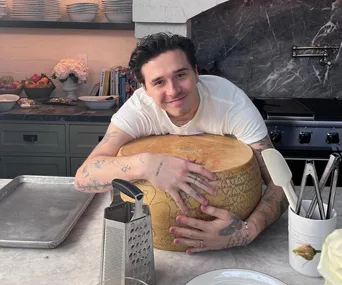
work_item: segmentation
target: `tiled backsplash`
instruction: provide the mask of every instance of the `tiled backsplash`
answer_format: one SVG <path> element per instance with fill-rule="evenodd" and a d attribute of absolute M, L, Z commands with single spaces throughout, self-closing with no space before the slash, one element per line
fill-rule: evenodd
<path fill-rule="evenodd" d="M 192 18 L 192 37 L 199 48 L 198 56 L 200 68 L 224 76 L 239 86 L 251 97 L 313 97 L 317 98 L 328 97 L 342 97 L 342 72 L 340 52 L 341 47 L 342 17 L 342 0 L 304 0 L 300 1 L 286 0 L 265 1 L 261 0 L 248 1 L 236 0 L 231 0 Z M 331 66 L 320 64 L 320 58 L 292 58 L 292 48 L 294 46 L 337 46 L 336 52 L 327 58 L 332 62 Z M 305 53 L 317 53 L 317 50 L 309 50 Z"/>
<path fill-rule="evenodd" d="M 127 66 L 131 51 L 134 49 L 136 42 L 133 31 L 115 31 L 93 30 L 76 30 L 36 29 L 6 28 L 0 28 L 0 77 L 6 75 L 10 75 L 20 80 L 31 76 L 35 73 L 45 73 L 51 77 L 53 68 L 61 58 L 77 58 L 79 54 L 86 54 L 88 59 L 88 66 L 90 70 L 90 74 L 87 83 L 81 85 L 77 92 L 78 95 L 89 95 L 92 87 L 95 83 L 99 82 L 101 69 L 109 68 L 116 65 L 120 65 Z M 60 84 L 58 80 L 54 80 L 57 87 L 51 96 L 62 96 L 63 92 Z"/>

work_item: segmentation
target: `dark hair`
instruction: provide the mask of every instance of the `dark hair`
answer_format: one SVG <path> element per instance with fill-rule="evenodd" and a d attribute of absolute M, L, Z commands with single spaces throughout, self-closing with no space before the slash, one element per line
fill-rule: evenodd
<path fill-rule="evenodd" d="M 144 84 L 145 82 L 144 78 L 141 71 L 142 66 L 150 60 L 158 56 L 163 53 L 171 50 L 175 50 L 179 49 L 184 52 L 190 65 L 195 71 L 196 65 L 196 55 L 195 57 L 196 49 L 194 44 L 189 38 L 179 35 L 167 33 L 156 33 L 145 37 L 140 41 L 138 43 L 135 49 L 132 53 L 129 62 L 129 68 L 134 74 L 136 78 L 139 82 Z"/>

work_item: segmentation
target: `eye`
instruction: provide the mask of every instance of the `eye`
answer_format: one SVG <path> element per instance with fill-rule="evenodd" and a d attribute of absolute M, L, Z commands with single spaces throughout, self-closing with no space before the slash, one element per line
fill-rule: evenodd
<path fill-rule="evenodd" d="M 156 81 L 154 84 L 154 86 L 162 85 L 164 82 L 163 80 L 158 80 L 160 81 Z"/>
<path fill-rule="evenodd" d="M 179 73 L 175 76 L 177 76 L 177 78 L 181 78 L 186 76 L 186 73 Z"/>

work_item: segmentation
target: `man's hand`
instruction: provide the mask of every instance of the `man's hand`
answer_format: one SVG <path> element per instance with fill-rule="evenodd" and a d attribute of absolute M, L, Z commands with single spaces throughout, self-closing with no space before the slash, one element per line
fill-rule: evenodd
<path fill-rule="evenodd" d="M 170 155 L 162 154 L 150 154 L 148 160 L 148 169 L 147 180 L 155 186 L 170 194 L 180 209 L 185 213 L 187 213 L 187 208 L 181 196 L 179 191 L 185 192 L 203 205 L 208 205 L 208 200 L 201 196 L 195 191 L 194 186 L 201 190 L 216 196 L 217 190 L 209 183 L 216 180 L 216 175 L 202 166 L 184 159 L 174 157 Z"/>
<path fill-rule="evenodd" d="M 202 205 L 201 208 L 202 212 L 217 218 L 212 221 L 205 221 L 187 217 L 185 216 L 177 216 L 176 221 L 191 227 L 192 228 L 175 227 L 177 226 L 170 227 L 169 231 L 175 235 L 174 244 L 189 246 L 186 253 L 192 253 L 210 250 L 216 250 L 238 246 L 242 246 L 246 245 L 250 242 L 248 229 L 240 218 L 234 214 L 225 210 L 210 206 L 206 206 Z"/>

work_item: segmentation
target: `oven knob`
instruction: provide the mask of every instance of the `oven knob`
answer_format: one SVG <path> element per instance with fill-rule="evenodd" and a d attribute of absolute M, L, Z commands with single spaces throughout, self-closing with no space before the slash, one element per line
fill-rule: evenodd
<path fill-rule="evenodd" d="M 281 141 L 281 131 L 279 130 L 272 130 L 268 133 L 270 134 L 271 141 L 276 143 Z"/>
<path fill-rule="evenodd" d="M 306 144 L 310 143 L 311 137 L 311 133 L 309 132 L 301 132 L 299 133 L 299 137 L 298 139 L 300 144 Z"/>
<path fill-rule="evenodd" d="M 326 142 L 329 144 L 338 144 L 340 141 L 339 137 L 339 133 L 335 132 L 329 132 L 328 134 L 327 132 Z"/>

